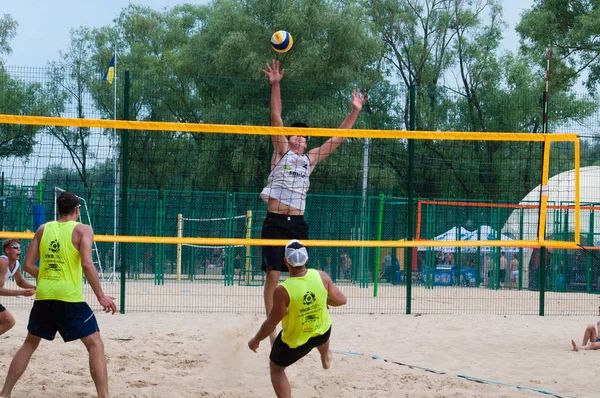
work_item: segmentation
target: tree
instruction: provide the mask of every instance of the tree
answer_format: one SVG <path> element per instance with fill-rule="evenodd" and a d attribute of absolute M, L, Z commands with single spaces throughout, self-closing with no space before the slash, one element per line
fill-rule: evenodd
<path fill-rule="evenodd" d="M 450 29 L 453 23 L 454 0 L 367 0 L 366 4 L 377 33 L 382 37 L 385 44 L 382 54 L 383 68 L 404 83 L 407 88 L 414 84 L 417 88 L 417 101 L 432 110 L 438 106 L 438 86 L 444 74 L 451 65 L 453 58 L 452 43 L 455 33 Z M 421 111 L 417 116 L 417 130 L 435 130 L 432 119 Z M 405 113 L 405 125 L 408 129 L 408 113 Z M 404 108 L 408 110 L 408 102 Z"/>
<path fill-rule="evenodd" d="M 77 31 L 71 32 L 71 39 L 70 48 L 65 52 L 60 52 L 60 61 L 50 62 L 48 71 L 47 96 L 49 102 L 51 115 L 62 117 L 69 116 L 79 118 L 86 118 L 86 112 L 85 105 L 89 96 L 89 86 L 92 75 L 90 68 L 90 49 L 88 43 L 88 30 L 83 28 Z M 90 162 L 94 155 L 89 141 L 90 129 L 82 127 L 72 127 L 48 126 L 45 131 L 60 141 L 71 160 L 84 187 L 91 190 L 92 186 L 92 181 L 89 174 Z"/>
<path fill-rule="evenodd" d="M 9 55 L 12 51 L 9 42 L 16 34 L 17 22 L 8 14 L 4 14 L 0 20 L 0 99 L 0 114 L 11 114 L 15 115 L 39 112 L 41 107 L 39 101 L 40 88 L 39 84 L 28 84 L 11 77 L 3 65 L 5 55 Z M 41 129 L 35 126 L 1 124 L 0 129 L 0 158 L 13 156 L 20 157 L 27 156 L 32 153 L 36 133 Z"/>
<path fill-rule="evenodd" d="M 269 123 L 269 88 L 260 70 L 276 54 L 270 49 L 269 38 L 273 31 L 284 25 L 294 34 L 296 46 L 282 58 L 287 72 L 284 94 L 286 120 L 304 120 L 315 126 L 333 127 L 338 125 L 348 110 L 348 86 L 374 87 L 382 78 L 376 67 L 380 47 L 377 39 L 370 34 L 361 6 L 355 0 L 337 4 L 326 1 L 299 0 L 279 2 L 218 0 L 207 6 L 183 5 L 157 12 L 147 7 L 131 5 L 123 10 L 113 26 L 93 30 L 88 42 L 96 49 L 92 58 L 99 68 L 105 68 L 115 46 L 118 50 L 119 70 L 130 69 L 134 83 L 131 98 L 133 119 L 140 120 L 264 125 Z M 256 190 L 263 185 L 269 169 L 270 150 L 268 140 L 260 136 L 221 136 L 199 133 L 168 134 L 137 131 L 131 133 L 131 176 L 135 175 L 134 183 L 159 189 L 189 189 L 194 185 L 214 189 L 234 186 L 236 190 Z M 111 117 L 112 111 L 106 94 L 107 86 L 97 81 L 90 86 L 92 94 L 106 116 Z M 317 80 L 310 85 L 300 79 Z M 150 149 L 158 150 L 155 156 L 150 154 Z"/>
<path fill-rule="evenodd" d="M 529 54 L 501 54 L 500 45 L 505 24 L 502 20 L 502 9 L 498 0 L 407 0 L 368 0 L 371 18 L 386 45 L 382 60 L 383 68 L 407 86 L 417 83 L 416 130 L 482 132 L 511 132 L 530 131 L 536 120 L 542 120 L 542 111 L 545 70 L 533 62 Z M 525 152 L 519 145 L 498 141 L 475 141 L 455 142 L 427 140 L 416 144 L 416 194 L 426 197 L 452 197 L 497 200 L 517 200 L 539 183 L 531 172 L 540 165 L 539 148 L 529 145 Z M 596 107 L 591 101 L 577 100 L 567 88 L 562 91 L 552 92 L 552 100 L 564 104 L 550 109 L 549 119 L 556 125 L 572 122 L 590 115 Z M 399 181 L 407 181 L 408 161 L 401 158 L 388 166 L 397 174 Z M 403 113 L 408 128 L 408 96 Z M 456 85 L 452 85 L 451 75 L 456 77 Z M 498 189 L 511 186 L 510 191 Z M 448 191 L 447 186 L 453 186 L 453 191 Z M 506 170 L 516 170 L 507 175 Z"/>
<path fill-rule="evenodd" d="M 45 107 L 42 101 L 43 96 L 41 86 L 36 83 L 26 83 L 13 78 L 8 73 L 5 69 L 0 68 L 0 96 L 3 100 L 0 103 L 0 114 L 8 114 L 12 115 L 31 114 L 43 115 L 45 111 Z M 20 157 L 26 157 L 32 153 L 36 135 L 40 130 L 39 126 L 8 124 L 0 124 L 0 158 L 13 156 Z"/>
<path fill-rule="evenodd" d="M 19 24 L 14 20 L 13 20 L 10 14 L 4 14 L 0 19 L 0 70 L 4 62 L 4 56 L 10 55 L 12 53 L 12 49 L 9 44 L 10 40 L 16 36 L 16 30 Z"/>
<path fill-rule="evenodd" d="M 523 13 L 522 18 L 516 29 L 522 39 L 522 49 L 533 56 L 538 64 L 545 64 L 545 58 L 541 55 L 546 53 L 547 48 L 552 49 L 552 78 L 550 82 L 552 92 L 563 90 L 573 86 L 579 78 L 583 78 L 584 84 L 590 93 L 595 93 L 600 79 L 600 46 L 597 40 L 598 32 L 598 21 L 600 17 L 600 9 L 596 0 L 575 0 L 571 1 L 551 0 L 535 0 L 532 7 Z"/>

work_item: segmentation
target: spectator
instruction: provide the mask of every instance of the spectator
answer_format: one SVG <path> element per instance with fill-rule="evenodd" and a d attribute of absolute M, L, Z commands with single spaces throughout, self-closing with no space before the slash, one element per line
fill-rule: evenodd
<path fill-rule="evenodd" d="M 351 278 L 352 268 L 352 261 L 347 252 L 342 252 L 341 256 L 341 268 L 342 278 L 349 279 Z"/>
<path fill-rule="evenodd" d="M 511 281 L 516 287 L 519 277 L 519 265 L 518 254 L 514 254 L 512 259 L 510 263 L 510 275 Z"/>
<path fill-rule="evenodd" d="M 600 349 L 600 339 L 598 338 L 600 329 L 600 320 L 596 325 L 592 324 L 588 324 L 586 328 L 583 336 L 582 345 L 580 346 L 577 345 L 573 339 L 571 342 L 573 351 L 586 350 L 596 350 Z"/>

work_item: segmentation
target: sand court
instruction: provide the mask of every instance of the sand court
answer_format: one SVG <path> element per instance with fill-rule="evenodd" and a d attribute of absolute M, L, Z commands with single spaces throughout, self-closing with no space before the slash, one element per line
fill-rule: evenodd
<path fill-rule="evenodd" d="M 485 315 L 358 315 L 340 314 L 333 310 L 332 348 L 335 352 L 331 369 L 323 372 L 316 350 L 288 370 L 294 397 L 543 397 L 549 395 L 513 387 L 518 386 L 551 392 L 564 397 L 597 397 L 600 351 L 571 352 L 570 339 L 580 341 L 587 323 L 596 323 L 598 317 L 552 317 Z M 97 314 L 106 348 L 111 397 L 274 397 L 268 373 L 269 341 L 263 341 L 257 353 L 251 352 L 245 345 L 263 320 L 262 314 L 234 314 L 138 313 L 109 315 Z M 59 337 L 53 342 L 42 342 L 26 372 L 13 391 L 13 397 L 79 397 L 94 396 L 95 390 L 89 375 L 85 347 L 79 342 L 64 344 Z M 28 309 L 11 310 L 18 324 L 1 339 L 0 381 L 3 382 L 12 356 L 25 338 Z M 504 384 L 479 383 L 455 376 L 461 374 Z M 393 361 L 447 373 L 441 374 L 397 364 Z"/>

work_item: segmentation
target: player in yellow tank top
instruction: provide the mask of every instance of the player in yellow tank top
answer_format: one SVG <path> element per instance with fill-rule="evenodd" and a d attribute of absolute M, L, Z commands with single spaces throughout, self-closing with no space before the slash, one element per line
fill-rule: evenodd
<path fill-rule="evenodd" d="M 57 221 L 47 223 L 39 227 L 28 249 L 23 265 L 24 271 L 37 278 L 36 300 L 30 313 L 27 338 L 15 355 L 10 365 L 0 396 L 8 397 L 16 383 L 25 370 L 42 339 L 53 340 L 58 331 L 65 342 L 80 340 L 88 350 L 90 370 L 99 398 L 108 397 L 108 379 L 104 349 L 96 319 L 92 310 L 84 300 L 82 293 L 82 279 L 83 273 L 103 309 L 114 314 L 116 308 L 113 297 L 105 296 L 92 260 L 92 246 L 94 235 L 90 226 L 77 223 L 79 216 L 79 198 L 71 192 L 62 192 L 57 198 L 56 203 L 60 217 Z M 34 264 L 40 258 L 40 269 Z"/>
<path fill-rule="evenodd" d="M 330 349 L 331 319 L 327 306 L 340 306 L 346 304 L 346 299 L 342 292 L 338 289 L 327 274 L 321 271 L 305 268 L 309 257 L 306 249 L 298 240 L 292 240 L 286 245 L 284 260 L 291 276 L 276 287 L 273 297 L 273 308 L 255 336 L 248 343 L 249 348 L 256 352 L 261 341 L 266 338 L 275 331 L 277 325 L 282 321 L 282 330 L 274 341 L 270 355 L 270 371 L 273 387 L 278 397 L 291 397 L 291 387 L 285 372 L 286 367 L 291 365 L 309 353 L 313 348 L 317 348 L 320 354 L 323 368 L 329 369 L 332 359 L 332 353 Z"/>
<path fill-rule="evenodd" d="M 40 243 L 40 260 L 36 296 L 36 300 L 58 300 L 68 302 L 85 302 L 82 292 L 82 270 L 80 252 L 72 245 L 72 232 L 79 223 L 73 220 L 60 223 L 56 221 L 46 223 Z"/>

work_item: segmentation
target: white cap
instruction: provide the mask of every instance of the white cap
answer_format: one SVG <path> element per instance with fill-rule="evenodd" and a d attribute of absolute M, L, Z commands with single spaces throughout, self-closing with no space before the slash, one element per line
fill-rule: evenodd
<path fill-rule="evenodd" d="M 306 248 L 297 240 L 292 240 L 285 246 L 285 257 L 289 265 L 293 267 L 299 267 L 303 266 L 307 263 L 308 259 L 308 254 Z"/>

